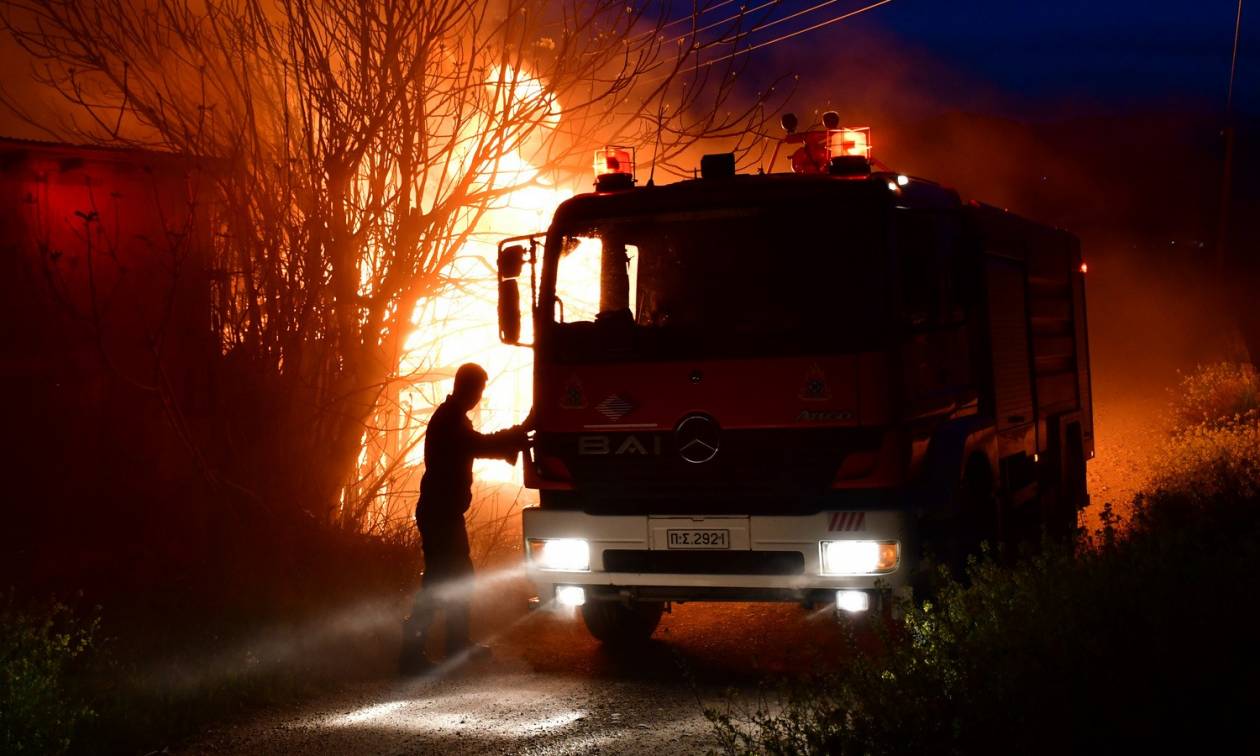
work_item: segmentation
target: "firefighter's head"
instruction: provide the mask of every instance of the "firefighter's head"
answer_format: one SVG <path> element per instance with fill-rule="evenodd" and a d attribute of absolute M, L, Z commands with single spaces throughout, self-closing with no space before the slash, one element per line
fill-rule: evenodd
<path fill-rule="evenodd" d="M 489 377 L 486 372 L 480 365 L 473 363 L 466 363 L 457 370 L 454 383 L 453 396 L 458 403 L 467 410 L 474 408 L 481 399 Z"/>

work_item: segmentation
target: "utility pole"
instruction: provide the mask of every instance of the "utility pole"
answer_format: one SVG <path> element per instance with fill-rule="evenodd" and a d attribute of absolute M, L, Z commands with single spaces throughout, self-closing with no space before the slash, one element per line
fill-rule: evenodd
<path fill-rule="evenodd" d="M 1229 209 L 1231 197 L 1232 169 L 1235 135 L 1234 121 L 1232 104 L 1239 45 L 1243 0 L 1238 0 L 1237 5 L 1225 117 L 1224 134 L 1224 160 L 1220 198 L 1217 236 L 1216 241 L 1216 279 L 1223 284 L 1227 282 L 1226 269 L 1226 261 L 1228 250 Z"/>

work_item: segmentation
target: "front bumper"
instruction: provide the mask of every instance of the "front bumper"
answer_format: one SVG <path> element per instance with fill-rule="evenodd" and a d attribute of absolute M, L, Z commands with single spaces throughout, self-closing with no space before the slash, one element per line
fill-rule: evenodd
<path fill-rule="evenodd" d="M 700 516 L 592 515 L 579 511 L 526 509 L 523 524 L 524 539 L 578 538 L 590 543 L 590 568 L 586 571 L 543 570 L 527 558 L 526 568 L 542 602 L 550 601 L 559 585 L 583 586 L 589 599 L 672 601 L 785 601 L 813 604 L 833 601 L 837 590 L 884 590 L 899 594 L 905 592 L 913 565 L 909 513 L 895 510 L 831 511 L 799 516 Z M 894 571 L 877 575 L 822 575 L 820 545 L 821 540 L 893 540 L 901 543 L 901 561 Z M 730 548 L 721 550 L 668 549 L 666 540 L 669 529 L 727 529 L 730 533 Z M 642 568 L 632 571 L 615 569 L 629 563 Z"/>

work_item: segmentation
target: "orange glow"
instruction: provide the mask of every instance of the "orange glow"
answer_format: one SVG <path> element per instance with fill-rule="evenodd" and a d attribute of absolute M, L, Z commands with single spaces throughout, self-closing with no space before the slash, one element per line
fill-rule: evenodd
<path fill-rule="evenodd" d="M 450 282 L 444 293 L 420 303 L 411 319 L 415 327 L 406 340 L 400 370 L 404 386 L 399 395 L 402 445 L 406 450 L 405 465 L 416 466 L 423 460 L 423 436 L 429 416 L 451 391 L 455 369 L 464 362 L 476 362 L 485 368 L 490 377 L 480 406 L 469 414 L 475 428 L 487 433 L 522 422 L 532 406 L 532 349 L 503 344 L 499 339 L 497 313 L 497 242 L 505 237 L 546 230 L 556 206 L 577 192 L 582 182 L 576 175 L 561 183 L 542 174 L 516 151 L 500 161 L 492 181 L 499 186 L 521 186 L 489 209 L 443 276 Z M 536 77 L 507 69 L 502 75 L 508 96 L 543 105 L 548 126 L 559 122 L 560 109 Z M 478 460 L 473 469 L 480 480 L 522 484 L 522 467 L 495 460 Z M 529 313 L 531 275 L 528 267 L 519 279 L 523 315 L 521 343 L 533 342 L 533 323 Z M 595 267 L 580 272 L 582 290 L 598 292 L 598 250 Z M 576 304 L 579 296 L 564 300 Z M 500 78 L 496 69 L 491 84 Z M 541 270 L 541 239 L 538 262 Z"/>
<path fill-rule="evenodd" d="M 505 108 L 510 112 L 518 113 L 527 118 L 541 118 L 546 125 L 553 128 L 558 125 L 561 115 L 561 108 L 554 95 L 546 87 L 540 78 L 524 72 L 519 72 L 511 66 L 500 67 L 496 66 L 490 69 L 487 82 L 495 91 L 495 95 L 501 99 Z"/>
<path fill-rule="evenodd" d="M 1082 262 L 1080 266 L 1080 272 L 1083 274 L 1088 272 L 1088 266 L 1086 262 Z"/>
<path fill-rule="evenodd" d="M 481 405 L 469 415 L 477 429 L 491 432 L 523 421 L 532 403 L 532 350 L 506 345 L 499 341 L 497 314 L 497 240 L 506 236 L 545 230 L 556 206 L 574 192 L 542 183 L 510 193 L 503 204 L 490 211 L 444 275 L 453 282 L 447 292 L 420 304 L 412 320 L 416 327 L 405 344 L 400 374 L 412 380 L 399 398 L 406 416 L 405 443 L 411 446 L 406 459 L 408 465 L 418 464 L 423 458 L 423 443 L 410 443 L 422 435 L 429 415 L 451 390 L 454 372 L 463 362 L 476 362 L 486 369 L 490 377 Z M 478 460 L 474 469 L 480 479 L 521 483 L 521 467 L 494 460 Z M 528 315 L 530 275 L 527 269 L 520 279 L 523 311 L 521 342 L 533 341 L 532 320 Z M 592 280 L 598 283 L 598 268 Z M 532 170 L 522 164 L 521 170 Z"/>

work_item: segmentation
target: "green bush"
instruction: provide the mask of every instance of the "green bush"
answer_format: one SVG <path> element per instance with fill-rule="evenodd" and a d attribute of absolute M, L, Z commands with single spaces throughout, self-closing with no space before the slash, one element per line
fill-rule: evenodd
<path fill-rule="evenodd" d="M 1176 434 L 1161 455 L 1161 469 L 1150 489 L 1135 502 L 1135 515 L 1123 533 L 1110 526 L 1075 547 L 1044 544 L 1040 552 L 1003 567 L 986 554 L 971 561 L 965 585 L 944 574 L 935 603 L 908 607 L 904 625 L 881 631 L 877 650 L 852 642 L 852 659 L 839 672 L 783 692 L 776 703 L 748 713 L 708 711 L 725 752 L 787 754 L 1062 753 L 1185 749 L 1197 753 L 1222 744 L 1260 747 L 1260 736 L 1249 723 L 1260 700 L 1254 681 L 1260 669 L 1253 603 L 1260 592 L 1260 423 L 1249 413 L 1227 423 L 1204 422 Z"/>
<path fill-rule="evenodd" d="M 68 678 L 73 666 L 92 648 L 97 628 L 97 620 L 82 621 L 65 605 L 53 602 L 38 608 L 19 608 L 11 594 L 0 608 L 0 754 L 55 754 L 68 749 L 77 728 L 93 716 L 92 709 L 75 695 Z"/>

